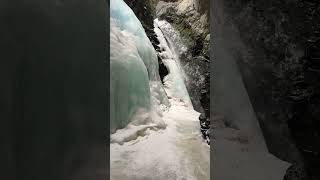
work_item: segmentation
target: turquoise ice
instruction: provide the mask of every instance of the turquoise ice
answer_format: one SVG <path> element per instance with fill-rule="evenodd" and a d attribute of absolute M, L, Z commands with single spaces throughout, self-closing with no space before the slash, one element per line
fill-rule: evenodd
<path fill-rule="evenodd" d="M 162 86 L 158 71 L 157 55 L 140 22 L 130 8 L 121 0 L 110 0 L 110 66 L 111 70 L 110 83 L 110 129 L 112 133 L 117 129 L 125 127 L 130 122 L 134 122 L 139 124 L 154 123 L 159 123 L 159 116 L 161 116 L 161 111 L 158 109 L 161 104 L 169 105 L 169 102 Z"/>

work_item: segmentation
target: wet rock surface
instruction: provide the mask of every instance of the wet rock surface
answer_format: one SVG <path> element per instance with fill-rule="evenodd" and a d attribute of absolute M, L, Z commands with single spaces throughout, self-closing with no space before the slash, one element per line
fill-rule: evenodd
<path fill-rule="evenodd" d="M 203 137 L 209 146 L 210 144 L 210 119 L 208 118 L 203 114 L 202 113 L 199 117 L 200 123 L 200 129 Z"/>
<path fill-rule="evenodd" d="M 169 73 L 167 68 L 164 64 L 162 60 L 159 56 L 158 54 L 159 73 L 160 77 L 160 78 L 163 84 L 164 80 L 163 82 L 165 76 L 169 74 L 167 73 Z"/>

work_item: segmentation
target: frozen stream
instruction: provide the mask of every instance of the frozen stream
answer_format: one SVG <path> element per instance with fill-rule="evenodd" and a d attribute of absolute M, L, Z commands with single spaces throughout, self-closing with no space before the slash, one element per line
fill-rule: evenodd
<path fill-rule="evenodd" d="M 210 148 L 202 139 L 199 129 L 199 121 L 198 119 L 199 113 L 189 108 L 182 102 L 176 99 L 170 99 L 171 107 L 163 113 L 163 119 L 167 125 L 167 127 L 158 131 L 148 130 L 145 132 L 145 136 L 140 136 L 136 139 L 125 143 L 122 145 L 113 142 L 110 146 L 111 168 L 111 180 L 161 180 L 165 179 L 172 180 L 208 180 L 209 176 Z"/>

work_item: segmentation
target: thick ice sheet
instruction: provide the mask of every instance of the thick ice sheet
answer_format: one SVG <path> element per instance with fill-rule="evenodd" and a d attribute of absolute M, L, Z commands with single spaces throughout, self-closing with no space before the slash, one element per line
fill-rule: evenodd
<path fill-rule="evenodd" d="M 161 120 L 161 112 L 158 108 L 160 104 L 164 104 L 169 105 L 168 100 L 163 89 L 158 72 L 158 63 L 156 53 L 141 24 L 131 9 L 121 0 L 110 0 L 110 64 L 111 68 L 110 87 L 110 113 L 111 125 L 110 123 L 111 132 L 115 132 L 116 129 L 125 127 L 129 123 L 134 120 L 136 124 L 140 122 L 140 124 L 158 124 L 160 128 L 164 124 Z"/>

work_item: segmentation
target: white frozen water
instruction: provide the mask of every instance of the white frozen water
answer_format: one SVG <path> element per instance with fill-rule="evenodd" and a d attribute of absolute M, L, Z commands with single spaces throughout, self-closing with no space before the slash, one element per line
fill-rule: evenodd
<path fill-rule="evenodd" d="M 168 45 L 173 53 L 179 55 L 183 53 L 188 50 L 188 49 L 182 41 L 182 38 L 180 37 L 180 33 L 168 22 L 164 20 L 160 20 L 156 19 L 154 21 L 155 29 L 160 29 L 162 34 L 165 34 L 166 40 Z M 157 34 L 157 31 L 156 32 Z M 160 37 L 161 39 L 161 36 Z"/>
<path fill-rule="evenodd" d="M 186 106 L 186 104 L 177 99 L 170 99 L 171 107 L 164 112 L 163 119 L 168 126 L 164 129 L 155 130 L 149 129 L 135 139 L 122 144 L 116 143 L 111 143 L 110 147 L 111 167 L 111 180 L 165 180 L 209 180 L 210 168 L 209 169 L 210 157 L 210 148 L 203 140 L 199 128 L 199 113 Z"/>
<path fill-rule="evenodd" d="M 180 35 L 179 31 L 176 30 L 171 24 L 164 20 L 160 20 L 156 19 L 154 21 L 155 31 L 158 36 L 159 41 L 161 42 L 160 45 L 161 50 L 164 50 L 166 53 L 168 49 L 170 49 L 171 57 L 167 57 L 170 58 L 175 59 L 176 63 L 176 64 L 180 70 L 180 75 L 183 79 L 186 84 L 188 82 L 188 78 L 181 65 L 180 59 L 181 55 L 187 51 L 188 49 L 185 44 L 184 44 Z M 164 48 L 167 46 L 169 48 Z M 166 36 L 162 35 L 161 34 L 166 34 L 164 35 Z"/>
<path fill-rule="evenodd" d="M 155 19 L 154 24 L 155 27 L 154 30 L 156 34 L 159 41 L 159 47 L 163 51 L 159 54 L 162 60 L 162 61 L 167 68 L 169 72 L 169 73 L 164 79 L 164 84 L 167 94 L 168 98 L 177 98 L 182 100 L 185 104 L 191 108 L 192 108 L 192 104 L 187 90 L 184 81 L 183 73 L 183 69 L 181 68 L 180 63 L 179 57 L 173 47 L 170 48 L 169 44 L 168 43 L 169 39 L 170 38 L 166 39 L 161 29 L 159 28 L 168 29 L 174 29 L 172 28 L 171 28 L 170 24 L 165 21 L 160 21 L 157 19 Z M 170 34 L 171 35 L 177 33 L 173 31 L 166 31 L 166 35 Z"/>

